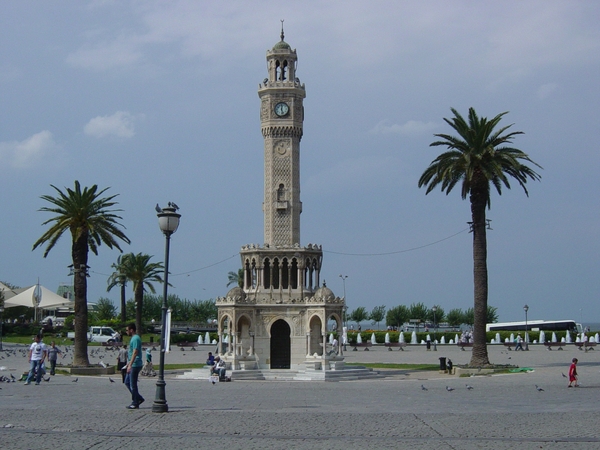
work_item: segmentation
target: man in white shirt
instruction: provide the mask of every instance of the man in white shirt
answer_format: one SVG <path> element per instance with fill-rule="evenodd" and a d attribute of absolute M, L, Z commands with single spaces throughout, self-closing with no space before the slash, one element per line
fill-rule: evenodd
<path fill-rule="evenodd" d="M 42 364 L 43 364 L 47 354 L 47 350 L 45 344 L 41 340 L 41 335 L 36 335 L 34 339 L 34 343 L 30 346 L 29 353 L 30 370 L 27 378 L 24 385 L 29 385 L 35 373 L 36 376 L 36 385 L 39 385 L 41 380 L 42 374 Z"/>

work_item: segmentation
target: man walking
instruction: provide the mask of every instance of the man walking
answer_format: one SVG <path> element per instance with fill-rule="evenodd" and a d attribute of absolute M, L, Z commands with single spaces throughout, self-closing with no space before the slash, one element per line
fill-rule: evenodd
<path fill-rule="evenodd" d="M 62 354 L 62 351 L 57 347 L 56 346 L 54 341 L 51 341 L 51 346 L 47 351 L 48 359 L 50 362 L 51 367 L 50 368 L 50 375 L 54 376 L 55 375 L 55 371 L 58 354 L 60 354 L 64 359 L 64 354 Z"/>
<path fill-rule="evenodd" d="M 132 395 L 132 403 L 126 409 L 138 409 L 139 407 L 145 400 L 139 393 L 138 388 L 138 382 L 139 374 L 143 367 L 142 354 L 142 344 L 141 339 L 137 333 L 136 327 L 135 323 L 130 323 L 127 327 L 127 333 L 131 338 L 128 350 L 128 362 L 126 367 L 127 374 L 125 382 Z"/>
<path fill-rule="evenodd" d="M 43 364 L 47 354 L 46 345 L 41 341 L 41 337 L 39 334 L 35 336 L 34 341 L 30 347 L 28 357 L 30 364 L 30 370 L 27 378 L 24 384 L 29 385 L 35 373 L 36 376 L 36 385 L 39 385 L 41 380 L 42 374 L 42 364 Z"/>

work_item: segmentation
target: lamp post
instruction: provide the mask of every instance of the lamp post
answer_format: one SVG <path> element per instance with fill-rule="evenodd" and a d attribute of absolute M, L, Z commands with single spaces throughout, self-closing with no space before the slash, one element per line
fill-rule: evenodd
<path fill-rule="evenodd" d="M 0 306 L 0 351 L 4 350 L 3 349 L 2 333 L 3 321 L 3 317 L 4 307 L 2 306 Z"/>
<path fill-rule="evenodd" d="M 525 335 L 525 350 L 529 350 L 528 345 L 528 322 L 527 318 L 529 307 L 527 304 L 523 307 L 525 314 L 525 320 L 526 324 Z"/>
<path fill-rule="evenodd" d="M 164 374 L 166 343 L 167 292 L 168 288 L 169 254 L 170 246 L 170 237 L 177 229 L 179 225 L 181 215 L 176 212 L 178 208 L 174 203 L 169 202 L 168 207 L 160 208 L 157 204 L 156 209 L 160 228 L 166 239 L 165 251 L 163 300 L 162 307 L 162 318 L 160 352 L 160 362 L 158 379 L 156 385 L 156 396 L 152 408 L 152 412 L 163 413 L 168 411 L 168 405 L 166 400 Z"/>
<path fill-rule="evenodd" d="M 434 328 L 434 351 L 437 351 L 436 338 L 436 333 L 437 329 L 436 322 L 436 315 L 437 307 L 435 304 L 432 308 L 432 309 L 434 316 L 434 324 L 433 322 Z"/>
<path fill-rule="evenodd" d="M 343 283 L 344 306 L 343 311 L 343 328 L 346 328 L 346 334 L 347 332 L 347 311 L 346 296 L 345 281 L 348 277 L 349 276 L 340 274 L 339 277 L 342 279 Z M 343 348 L 345 352 L 346 350 L 346 341 L 342 336 L 343 344 Z"/>

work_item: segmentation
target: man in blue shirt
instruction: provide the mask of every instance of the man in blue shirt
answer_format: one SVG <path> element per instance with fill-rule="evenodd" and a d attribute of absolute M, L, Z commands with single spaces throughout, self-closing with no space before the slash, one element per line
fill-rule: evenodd
<path fill-rule="evenodd" d="M 132 403 L 126 409 L 138 409 L 139 407 L 145 400 L 139 393 L 138 388 L 138 378 L 143 366 L 142 356 L 142 345 L 141 338 L 136 333 L 136 327 L 135 323 L 130 323 L 126 329 L 128 334 L 131 338 L 128 349 L 128 360 L 126 368 L 127 374 L 125 383 L 132 395 Z"/>

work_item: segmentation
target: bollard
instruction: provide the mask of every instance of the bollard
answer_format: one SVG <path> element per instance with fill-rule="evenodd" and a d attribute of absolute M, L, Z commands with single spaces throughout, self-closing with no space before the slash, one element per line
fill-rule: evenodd
<path fill-rule="evenodd" d="M 451 360 L 449 358 L 447 362 L 447 366 L 448 374 L 451 375 L 452 375 L 453 364 Z"/>
<path fill-rule="evenodd" d="M 446 357 L 439 357 L 440 369 L 438 370 L 446 372 Z"/>

